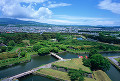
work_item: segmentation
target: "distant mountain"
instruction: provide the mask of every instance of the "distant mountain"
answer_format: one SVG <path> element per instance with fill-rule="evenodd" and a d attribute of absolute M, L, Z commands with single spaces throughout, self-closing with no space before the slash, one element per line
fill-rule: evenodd
<path fill-rule="evenodd" d="M 35 24 L 44 25 L 48 25 L 46 23 L 42 23 L 31 21 L 25 21 L 16 19 L 4 18 L 0 18 L 0 24 Z"/>

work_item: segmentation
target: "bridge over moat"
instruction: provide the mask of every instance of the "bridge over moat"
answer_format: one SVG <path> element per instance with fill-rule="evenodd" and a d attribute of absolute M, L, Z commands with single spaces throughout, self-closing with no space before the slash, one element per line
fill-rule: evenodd
<path fill-rule="evenodd" d="M 23 73 L 18 74 L 14 76 L 7 78 L 1 81 L 13 81 L 13 79 L 16 79 L 27 75 L 31 74 L 36 71 L 42 68 L 50 68 L 52 64 L 53 63 L 61 61 L 64 61 L 64 59 L 54 53 L 50 53 L 50 55 L 55 57 L 60 60 L 44 65 L 36 68 L 35 68 L 31 70 L 27 71 Z"/>

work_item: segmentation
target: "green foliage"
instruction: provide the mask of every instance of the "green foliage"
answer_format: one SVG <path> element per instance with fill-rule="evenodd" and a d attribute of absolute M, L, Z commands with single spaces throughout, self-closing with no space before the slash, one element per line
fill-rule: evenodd
<path fill-rule="evenodd" d="M 7 48 L 6 46 L 1 46 L 0 48 L 2 52 L 6 52 Z"/>
<path fill-rule="evenodd" d="M 24 47 L 26 45 L 24 43 L 21 43 L 17 44 L 17 46 Z"/>
<path fill-rule="evenodd" d="M 64 38 L 60 33 L 57 33 L 56 36 L 56 38 L 58 41 L 59 42 L 65 39 Z"/>
<path fill-rule="evenodd" d="M 39 49 L 43 47 L 44 46 L 40 45 L 40 43 L 36 43 L 33 47 L 33 50 L 37 52 Z"/>
<path fill-rule="evenodd" d="M 62 50 L 66 51 L 67 47 L 68 46 L 63 45 L 59 45 L 59 48 Z"/>
<path fill-rule="evenodd" d="M 17 53 L 11 53 L 7 52 L 5 53 L 1 53 L 0 56 L 0 60 L 4 60 L 10 58 L 17 58 L 18 57 Z"/>
<path fill-rule="evenodd" d="M 13 49 L 13 46 L 7 46 L 7 50 L 10 51 Z"/>
<path fill-rule="evenodd" d="M 49 48 L 47 47 L 43 48 L 41 48 L 38 50 L 38 54 L 41 55 L 45 55 L 50 53 Z"/>
<path fill-rule="evenodd" d="M 23 51 L 19 54 L 23 57 L 25 57 L 26 52 L 24 51 Z"/>
<path fill-rule="evenodd" d="M 91 64 L 89 59 L 86 59 L 86 57 L 84 55 L 82 61 L 84 66 L 90 67 Z"/>
<path fill-rule="evenodd" d="M 97 50 L 94 49 L 90 50 L 89 57 L 90 59 L 92 55 L 97 54 L 98 54 Z"/>
<path fill-rule="evenodd" d="M 92 55 L 90 60 L 91 64 L 91 69 L 96 70 L 101 70 L 105 71 L 109 70 L 110 66 L 110 65 L 109 61 L 100 54 L 94 54 L 96 55 Z"/>
<path fill-rule="evenodd" d="M 68 73 L 68 74 L 70 77 L 71 81 L 77 81 L 75 80 L 80 81 L 84 81 L 84 76 L 83 78 L 84 74 L 84 70 L 83 72 L 80 68 L 80 70 L 70 70 Z"/>
<path fill-rule="evenodd" d="M 17 44 L 13 41 L 15 40 L 11 40 L 8 42 L 8 46 L 15 46 Z"/>
<path fill-rule="evenodd" d="M 120 39 L 118 39 L 115 37 L 109 36 L 111 35 L 107 36 L 106 36 L 102 33 L 100 33 L 99 36 L 91 35 L 84 35 L 88 38 L 89 38 L 97 40 L 103 42 L 109 43 L 120 44 Z"/>
<path fill-rule="evenodd" d="M 56 47 L 50 47 L 49 51 L 50 49 L 50 52 L 53 52 L 58 53 L 59 49 Z"/>

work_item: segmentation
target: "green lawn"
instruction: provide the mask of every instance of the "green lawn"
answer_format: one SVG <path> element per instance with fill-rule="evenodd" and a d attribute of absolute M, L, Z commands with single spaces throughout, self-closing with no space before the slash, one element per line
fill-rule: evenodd
<path fill-rule="evenodd" d="M 70 79 L 68 75 L 68 73 L 60 71 L 47 68 L 45 69 L 41 69 L 36 72 L 42 74 L 47 75 L 58 78 L 65 80 L 70 81 Z"/>
<path fill-rule="evenodd" d="M 91 71 L 88 67 L 84 66 L 81 58 L 75 58 L 73 59 L 68 61 L 64 61 L 53 63 L 53 65 L 56 65 L 69 68 L 73 69 L 77 69 L 81 68 L 82 70 L 87 72 L 90 73 L 91 73 Z"/>
<path fill-rule="evenodd" d="M 73 53 L 85 53 L 86 51 L 86 53 L 90 51 L 86 50 L 76 50 L 67 48 L 69 49 L 65 50 Z"/>
<path fill-rule="evenodd" d="M 118 60 L 119 62 L 120 58 L 114 58 L 117 62 Z"/>
<path fill-rule="evenodd" d="M 47 75 L 58 78 L 69 81 L 71 81 L 68 75 L 68 73 L 56 70 L 50 69 L 51 68 L 47 68 L 45 69 L 41 69 L 35 72 L 37 73 L 40 74 L 38 73 L 42 74 Z M 85 77 L 84 76 L 85 80 L 86 81 L 96 81 L 94 79 Z"/>
<path fill-rule="evenodd" d="M 99 71 L 93 71 L 94 75 L 95 75 L 96 81 L 111 81 L 111 80 L 107 75 L 106 73 L 101 70 L 97 70 Z"/>

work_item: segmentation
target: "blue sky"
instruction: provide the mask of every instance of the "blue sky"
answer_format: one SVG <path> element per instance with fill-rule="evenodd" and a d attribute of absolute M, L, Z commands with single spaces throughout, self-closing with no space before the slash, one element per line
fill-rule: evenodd
<path fill-rule="evenodd" d="M 13 18 L 28 21 L 35 21 L 43 23 L 66 25 L 98 25 L 117 26 L 119 25 L 120 27 L 120 0 L 0 0 L 0 17 L 3 18 Z"/>

